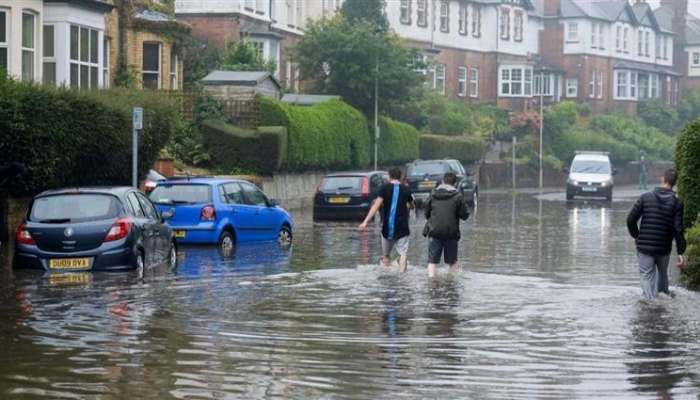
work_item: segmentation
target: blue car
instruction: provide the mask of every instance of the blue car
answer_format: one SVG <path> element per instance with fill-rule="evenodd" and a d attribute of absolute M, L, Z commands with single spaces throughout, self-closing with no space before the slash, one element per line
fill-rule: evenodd
<path fill-rule="evenodd" d="M 237 243 L 263 241 L 278 241 L 283 248 L 291 245 L 293 234 L 293 219 L 289 213 L 278 205 L 277 201 L 270 200 L 255 184 L 242 180 L 211 178 L 193 178 L 160 182 L 150 195 L 151 200 L 168 219 L 169 226 L 173 229 L 178 244 L 217 244 L 223 257 L 232 256 Z"/>

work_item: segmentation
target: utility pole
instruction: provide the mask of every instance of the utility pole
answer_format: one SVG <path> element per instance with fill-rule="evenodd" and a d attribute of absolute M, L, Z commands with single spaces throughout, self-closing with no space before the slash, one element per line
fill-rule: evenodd
<path fill-rule="evenodd" d="M 133 126 L 132 135 L 132 185 L 134 188 L 138 188 L 138 130 L 143 129 L 143 109 L 140 107 L 134 107 L 132 117 L 132 128 Z"/>
<path fill-rule="evenodd" d="M 377 54 L 376 59 L 374 90 L 374 131 L 375 135 L 374 146 L 374 170 L 376 171 L 378 168 L 378 143 L 380 136 L 378 121 L 378 85 L 379 63 L 379 57 Z"/>
<path fill-rule="evenodd" d="M 543 188 L 543 108 L 544 86 L 544 71 L 541 71 L 540 78 L 540 89 L 539 87 L 540 95 L 539 130 L 539 189 L 542 190 Z"/>

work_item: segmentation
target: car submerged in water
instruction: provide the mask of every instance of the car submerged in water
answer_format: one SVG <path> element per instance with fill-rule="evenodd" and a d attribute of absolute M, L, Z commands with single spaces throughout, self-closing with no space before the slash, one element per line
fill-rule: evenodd
<path fill-rule="evenodd" d="M 613 177 L 616 172 L 612 167 L 608 153 L 602 152 L 577 152 L 572 162 L 570 169 L 564 171 L 568 173 L 566 192 L 566 200 L 573 200 L 576 196 L 585 197 L 599 197 L 604 198 L 608 201 L 612 200 L 613 195 L 614 181 Z"/>
<path fill-rule="evenodd" d="M 17 228 L 15 238 L 14 267 L 38 269 L 57 273 L 137 269 L 141 278 L 145 268 L 166 263 L 175 268 L 177 261 L 177 248 L 172 231 L 165 223 L 164 218 L 146 196 L 131 187 L 100 187 L 96 188 L 76 188 L 48 191 L 40 194 L 33 199 L 25 219 Z"/>
<path fill-rule="evenodd" d="M 169 215 L 167 222 L 174 232 L 174 236 L 179 244 L 217 244 L 222 256 L 227 257 L 233 256 L 237 243 L 263 241 L 277 241 L 281 247 L 291 246 L 294 222 L 292 216 L 275 201 L 270 199 L 256 185 L 243 180 L 218 178 L 191 178 L 159 182 L 150 195 L 150 199 L 161 211 Z"/>
<path fill-rule="evenodd" d="M 412 192 L 418 206 L 422 206 L 428 199 L 435 188 L 440 185 L 445 174 L 452 171 L 457 177 L 457 182 L 456 187 L 462 194 L 465 200 L 469 206 L 474 207 L 478 198 L 478 186 L 471 175 L 468 174 L 459 160 L 447 159 L 445 160 L 417 160 L 411 163 L 407 164 L 405 180 Z"/>
<path fill-rule="evenodd" d="M 382 171 L 373 171 L 371 172 L 351 172 L 330 174 L 325 176 L 320 183 L 314 197 L 313 219 L 317 221 L 324 220 L 361 220 L 365 218 L 382 185 L 389 181 L 389 173 Z"/>

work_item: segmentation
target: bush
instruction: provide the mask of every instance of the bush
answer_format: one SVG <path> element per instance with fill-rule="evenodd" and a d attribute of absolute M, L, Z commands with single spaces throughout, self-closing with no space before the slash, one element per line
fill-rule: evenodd
<path fill-rule="evenodd" d="M 695 222 L 700 210 L 700 120 L 696 120 L 685 128 L 679 137 L 676 154 L 676 162 L 679 174 L 678 185 L 679 193 L 685 204 L 685 212 L 684 221 L 687 226 Z"/>
<path fill-rule="evenodd" d="M 286 129 L 282 127 L 262 127 L 258 131 L 242 129 L 221 120 L 205 120 L 202 125 L 203 138 L 211 156 L 212 161 L 216 169 L 226 172 L 245 170 L 266 175 L 270 175 L 281 167 L 283 159 L 283 152 L 286 146 Z"/>
<path fill-rule="evenodd" d="M 328 101 L 311 107 L 304 107 L 285 104 L 267 97 L 259 97 L 260 121 L 262 125 L 285 126 L 288 131 L 287 155 L 284 167 L 289 170 L 300 171 L 314 169 L 328 169 L 361 168 L 369 164 L 369 148 L 370 138 L 365 117 L 357 110 L 339 100 Z"/>
<path fill-rule="evenodd" d="M 675 144 L 675 139 L 667 135 L 655 128 L 649 126 L 639 119 L 626 116 L 625 115 L 601 115 L 594 117 L 591 121 L 590 128 L 602 134 L 606 134 L 612 138 L 624 143 L 633 145 L 638 149 L 636 154 L 631 158 L 625 159 L 625 161 L 638 159 L 639 151 L 643 150 L 654 159 L 669 160 L 673 159 Z"/>
<path fill-rule="evenodd" d="M 486 143 L 484 139 L 473 137 L 449 137 L 437 135 L 420 135 L 420 159 L 438 159 L 453 158 L 461 161 L 466 164 L 480 160 L 486 148 Z"/>
<path fill-rule="evenodd" d="M 685 255 L 687 259 L 687 264 L 681 275 L 681 284 L 685 287 L 691 290 L 700 290 L 700 224 L 697 224 L 696 226 L 686 232 L 688 247 Z"/>
<path fill-rule="evenodd" d="M 645 123 L 669 135 L 674 134 L 677 129 L 679 120 L 679 114 L 675 107 L 671 106 L 661 99 L 649 99 L 639 103 L 638 115 Z"/>
<path fill-rule="evenodd" d="M 419 133 L 414 127 L 408 124 L 396 121 L 386 117 L 380 117 L 379 121 L 380 129 L 379 151 L 378 154 L 380 164 L 384 165 L 399 164 L 412 161 L 419 157 Z"/>
<path fill-rule="evenodd" d="M 21 162 L 27 166 L 28 173 L 13 183 L 10 189 L 16 195 L 31 195 L 46 189 L 70 186 L 101 185 L 127 185 L 131 183 L 131 117 L 132 107 L 138 105 L 144 108 L 144 129 L 139 132 L 139 170 L 142 176 L 151 168 L 160 151 L 173 133 L 179 120 L 176 102 L 155 92 L 142 91 L 132 92 L 121 89 L 88 92 L 59 88 L 40 87 L 32 84 L 16 82 L 0 76 L 0 159 L 2 163 Z"/>

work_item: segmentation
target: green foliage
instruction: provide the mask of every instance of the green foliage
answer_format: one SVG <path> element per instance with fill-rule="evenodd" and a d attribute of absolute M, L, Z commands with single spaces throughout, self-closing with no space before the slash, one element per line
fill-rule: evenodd
<path fill-rule="evenodd" d="M 685 287 L 691 290 L 700 290 L 700 224 L 696 224 L 692 229 L 686 231 L 686 235 L 688 246 L 687 250 L 685 254 L 687 263 L 681 275 L 681 284 Z"/>
<path fill-rule="evenodd" d="M 679 119 L 679 115 L 676 107 L 671 106 L 661 99 L 649 99 L 639 103 L 638 108 L 638 115 L 646 124 L 659 130 L 669 135 L 675 134 L 678 127 Z"/>
<path fill-rule="evenodd" d="M 411 65 L 414 61 L 417 51 L 404 46 L 396 34 L 383 31 L 373 23 L 362 19 L 350 22 L 341 14 L 331 19 L 322 19 L 309 23 L 304 34 L 294 50 L 293 59 L 298 63 L 302 79 L 312 80 L 316 86 L 313 91 L 319 93 L 340 95 L 344 101 L 368 115 L 373 114 L 376 70 L 378 63 L 379 101 L 380 112 L 384 114 L 396 103 L 403 103 L 411 99 L 417 87 L 422 86 L 423 78 Z"/>
<path fill-rule="evenodd" d="M 685 91 L 681 98 L 678 111 L 679 115 L 678 130 L 683 129 L 688 124 L 700 117 L 700 90 Z"/>
<path fill-rule="evenodd" d="M 258 130 L 245 130 L 220 120 L 205 120 L 202 125 L 203 138 L 210 154 L 214 165 L 217 169 L 229 172 L 237 170 L 251 171 L 266 175 L 270 175 L 281 167 L 284 157 L 287 133 L 284 127 L 265 127 Z"/>
<path fill-rule="evenodd" d="M 362 168 L 369 164 L 369 134 L 367 128 L 367 121 L 360 112 L 339 100 L 330 101 L 309 107 L 303 107 L 285 104 L 271 98 L 259 97 L 261 125 L 284 125 L 288 131 L 288 149 L 285 167 L 290 170 L 298 171 L 316 169 Z"/>
<path fill-rule="evenodd" d="M 131 174 L 128 161 L 131 157 L 131 117 L 132 107 L 139 105 L 144 108 L 144 128 L 139 135 L 139 170 L 142 176 L 151 168 L 160 151 L 173 133 L 179 120 L 177 104 L 169 98 L 151 91 L 129 91 L 118 89 L 102 91 L 78 91 L 62 88 L 41 87 L 13 81 L 0 76 L 0 159 L 4 162 L 22 162 L 28 167 L 28 174 L 14 183 L 10 190 L 19 195 L 30 195 L 46 189 L 68 186 L 130 184 Z"/>
<path fill-rule="evenodd" d="M 222 70 L 237 71 L 266 71 L 274 74 L 277 64 L 273 61 L 265 61 L 260 52 L 256 49 L 252 43 L 245 39 L 227 43 L 222 53 L 218 62 L 218 69 Z"/>
<path fill-rule="evenodd" d="M 209 163 L 211 158 L 204 144 L 199 130 L 195 124 L 189 122 L 182 121 L 178 125 L 173 136 L 165 149 L 178 160 L 184 162 L 189 165 L 198 166 L 203 166 Z"/>
<path fill-rule="evenodd" d="M 383 32 L 387 31 L 389 27 L 389 23 L 385 11 L 385 7 L 386 5 L 384 0 L 347 0 L 343 2 L 341 9 L 341 13 L 349 23 L 353 24 L 359 22 L 365 22 L 377 27 L 377 29 Z"/>
<path fill-rule="evenodd" d="M 378 155 L 380 165 L 400 164 L 414 160 L 419 157 L 419 133 L 414 127 L 408 124 L 396 121 L 386 117 L 380 117 L 379 122 L 381 136 L 378 145 L 379 150 Z"/>
<path fill-rule="evenodd" d="M 675 146 L 675 140 L 657 129 L 644 124 L 644 122 L 639 119 L 623 115 L 600 115 L 593 118 L 590 125 L 592 130 L 605 134 L 618 141 L 635 146 L 638 150 L 634 156 L 625 161 L 637 160 L 640 150 L 644 151 L 652 158 L 663 160 L 672 160 Z"/>
<path fill-rule="evenodd" d="M 182 44 L 183 62 L 183 72 L 184 76 L 183 81 L 184 87 L 188 89 L 194 87 L 202 79 L 217 68 L 221 57 L 221 49 L 211 42 L 190 37 Z"/>
<path fill-rule="evenodd" d="M 688 226 L 696 221 L 697 217 L 700 212 L 700 119 L 687 126 L 682 132 L 678 140 L 676 155 L 676 164 L 679 172 L 678 183 L 679 195 L 684 200 L 685 209 L 684 222 Z"/>
<path fill-rule="evenodd" d="M 453 158 L 461 161 L 466 164 L 480 160 L 486 148 L 486 140 L 476 137 L 450 137 L 438 135 L 427 135 L 425 134 L 420 136 L 420 159 L 436 159 Z"/>

